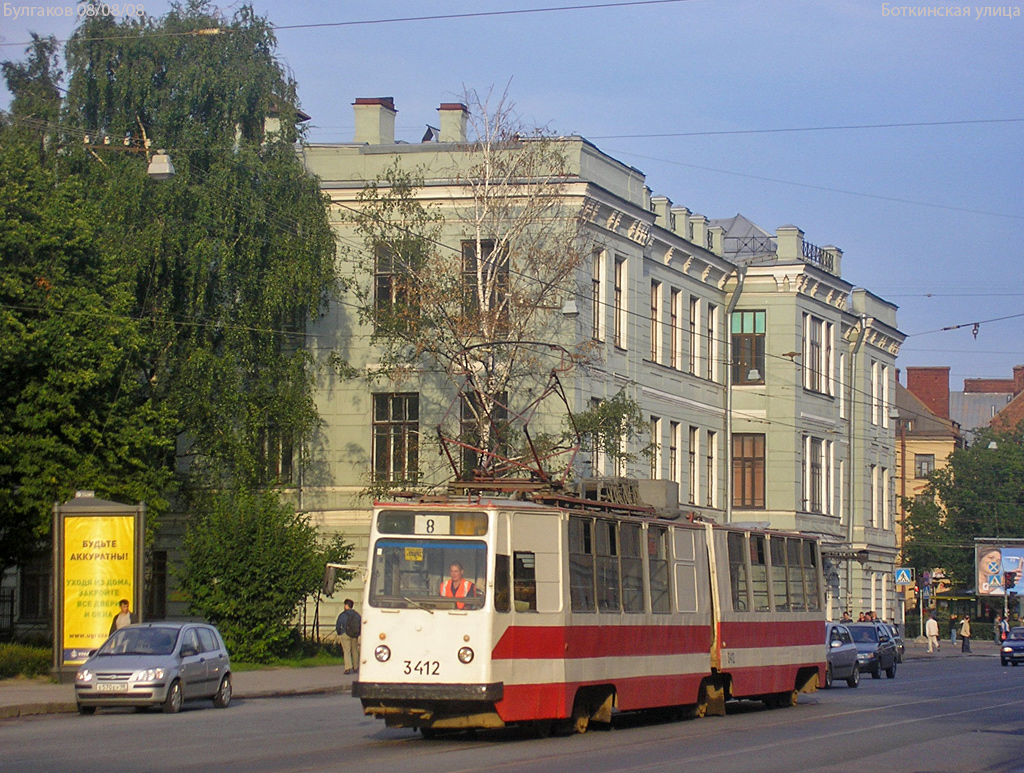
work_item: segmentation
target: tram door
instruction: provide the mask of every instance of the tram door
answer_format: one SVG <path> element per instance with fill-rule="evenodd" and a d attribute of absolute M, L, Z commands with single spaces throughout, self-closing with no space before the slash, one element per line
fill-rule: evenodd
<path fill-rule="evenodd" d="M 557 513 L 540 514 L 530 513 L 515 513 L 511 520 L 511 556 L 513 579 L 514 612 L 519 613 L 560 613 L 562 608 L 563 589 L 561 571 L 561 547 L 563 522 Z"/>

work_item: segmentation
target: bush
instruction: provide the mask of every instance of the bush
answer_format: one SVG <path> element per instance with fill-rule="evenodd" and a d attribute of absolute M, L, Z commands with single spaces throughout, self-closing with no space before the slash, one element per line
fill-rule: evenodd
<path fill-rule="evenodd" d="M 0 644 L 0 678 L 10 678 L 20 675 L 30 677 L 48 674 L 51 668 L 53 655 L 51 650 L 46 648 L 39 648 L 16 644 Z"/>
<path fill-rule="evenodd" d="M 185 538 L 186 558 L 181 588 L 188 595 L 191 612 L 217 625 L 234 660 L 266 664 L 290 652 L 294 638 L 291 623 L 300 604 L 322 588 L 325 560 L 344 560 L 349 548 L 338 538 L 321 547 L 316 531 L 308 517 L 281 503 L 274 493 L 222 492 L 210 495 L 190 522 Z"/>

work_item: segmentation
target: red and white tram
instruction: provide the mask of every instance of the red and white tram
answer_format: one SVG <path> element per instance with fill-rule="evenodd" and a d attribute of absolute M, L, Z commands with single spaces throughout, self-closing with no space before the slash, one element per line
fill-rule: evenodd
<path fill-rule="evenodd" d="M 539 729 L 567 719 L 582 733 L 590 721 L 609 721 L 613 707 L 623 711 L 677 707 L 698 715 L 724 712 L 726 699 L 762 699 L 770 706 L 792 705 L 800 691 L 814 691 L 824 666 L 822 578 L 819 545 L 813 538 L 761 529 L 664 520 L 645 514 L 563 497 L 544 501 L 450 497 L 377 505 L 374 510 L 364 605 L 359 680 L 352 688 L 367 714 L 383 718 L 388 726 L 421 728 L 425 734 L 444 728 L 492 728 L 514 723 L 537 723 Z M 442 595 L 442 583 L 457 576 L 473 584 L 459 596 Z"/>

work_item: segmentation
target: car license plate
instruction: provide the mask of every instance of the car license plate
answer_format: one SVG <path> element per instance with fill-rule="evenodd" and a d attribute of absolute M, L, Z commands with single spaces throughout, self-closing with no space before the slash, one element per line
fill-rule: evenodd
<path fill-rule="evenodd" d="M 95 690 L 105 692 L 127 692 L 129 685 L 126 683 L 100 683 L 95 685 Z"/>

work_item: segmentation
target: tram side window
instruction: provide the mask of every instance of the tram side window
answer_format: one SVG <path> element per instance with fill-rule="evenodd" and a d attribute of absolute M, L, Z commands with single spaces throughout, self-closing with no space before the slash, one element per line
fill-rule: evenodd
<path fill-rule="evenodd" d="M 771 569 L 771 581 L 774 606 L 776 611 L 790 611 L 790 598 L 787 585 L 786 544 L 784 537 L 770 539 Z"/>
<path fill-rule="evenodd" d="M 730 531 L 728 535 L 728 550 L 731 591 L 733 610 L 739 612 L 749 611 L 748 596 L 748 578 L 745 560 L 746 535 Z"/>
<path fill-rule="evenodd" d="M 751 585 L 753 600 L 754 610 L 760 612 L 769 611 L 769 589 L 765 537 L 761 535 L 751 535 L 749 539 L 750 552 Z"/>
<path fill-rule="evenodd" d="M 804 611 L 807 607 L 805 589 L 803 583 L 803 574 L 801 564 L 801 547 L 803 540 L 787 538 L 787 569 L 791 608 L 792 611 Z"/>
<path fill-rule="evenodd" d="M 620 595 L 620 577 L 618 536 L 615 522 L 604 520 L 596 520 L 597 541 L 597 598 L 599 612 L 621 612 Z"/>
<path fill-rule="evenodd" d="M 624 612 L 644 612 L 644 602 L 642 548 L 642 532 L 640 524 L 623 523 L 619 525 L 620 540 L 622 589 L 622 604 Z"/>
<path fill-rule="evenodd" d="M 671 609 L 671 602 L 669 586 L 669 564 L 666 545 L 667 539 L 667 528 L 651 525 L 648 529 L 648 580 L 651 597 L 651 608 L 653 613 L 669 613 Z"/>
<path fill-rule="evenodd" d="M 820 595 L 819 576 L 816 557 L 815 542 L 808 540 L 802 540 L 802 547 L 804 582 L 808 610 L 817 611 L 820 607 L 819 601 Z"/>
<path fill-rule="evenodd" d="M 502 554 L 496 554 L 495 559 L 495 571 L 494 602 L 495 610 L 499 612 L 510 612 L 512 607 L 511 602 L 511 591 L 509 581 L 510 568 L 509 565 L 509 556 Z"/>
<path fill-rule="evenodd" d="M 594 578 L 593 522 L 590 518 L 570 517 L 569 522 L 570 603 L 572 612 L 591 612 L 595 610 Z"/>
<path fill-rule="evenodd" d="M 515 550 L 513 557 L 513 571 L 514 605 L 516 612 L 537 612 L 537 593 L 535 553 Z"/>

